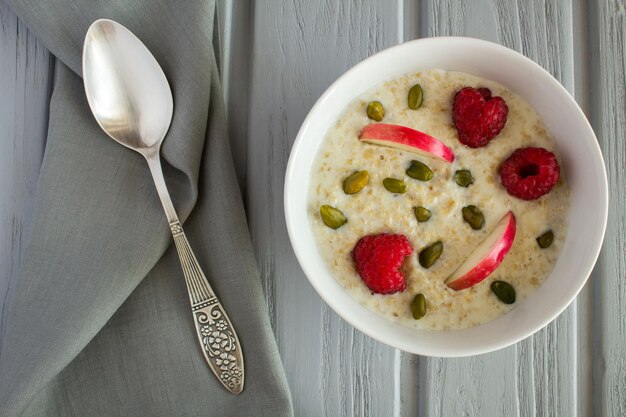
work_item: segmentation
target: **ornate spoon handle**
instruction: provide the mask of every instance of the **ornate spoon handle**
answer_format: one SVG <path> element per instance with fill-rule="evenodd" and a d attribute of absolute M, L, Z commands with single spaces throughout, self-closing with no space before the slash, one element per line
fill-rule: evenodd
<path fill-rule="evenodd" d="M 237 335 L 222 305 L 215 295 L 199 265 L 179 222 L 175 220 L 170 226 L 181 263 L 190 299 L 197 335 L 205 358 L 213 372 L 220 381 L 231 393 L 238 394 L 242 391 L 244 383 L 244 367 L 242 351 Z"/>
<path fill-rule="evenodd" d="M 205 358 L 213 372 L 219 380 L 231 393 L 238 394 L 243 390 L 244 382 L 244 366 L 241 346 L 236 333 L 223 307 L 210 286 L 188 242 L 173 205 L 164 180 L 158 153 L 144 153 L 149 166 L 173 236 L 182 267 L 188 291 L 198 338 Z"/>

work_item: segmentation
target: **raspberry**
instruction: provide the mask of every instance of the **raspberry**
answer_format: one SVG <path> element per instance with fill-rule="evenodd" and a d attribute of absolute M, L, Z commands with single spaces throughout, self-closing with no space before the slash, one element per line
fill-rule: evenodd
<path fill-rule="evenodd" d="M 500 171 L 500 176 L 501 182 L 509 194 L 518 198 L 525 200 L 534 200 L 550 192 L 559 179 L 560 175 L 560 168 L 557 159 L 553 153 L 543 148 L 535 147 L 529 147 L 516 149 L 512 154 L 502 165 Z"/>
<path fill-rule="evenodd" d="M 380 234 L 378 235 L 369 235 L 362 238 L 358 241 L 353 251 L 353 258 L 356 264 L 357 271 L 368 288 L 375 293 L 384 294 L 390 294 L 405 290 L 407 285 L 404 277 L 399 270 L 405 257 L 410 256 L 413 252 L 413 248 L 406 236 L 402 235 L 388 234 Z"/>
<path fill-rule="evenodd" d="M 457 130 L 460 142 L 470 147 L 474 148 L 483 147 L 502 130 L 507 120 L 508 108 L 504 100 L 500 97 L 491 97 L 491 91 L 487 88 L 482 88 L 476 89 L 469 87 L 465 87 L 456 93 L 454 100 L 452 111 L 453 121 Z"/>
<path fill-rule="evenodd" d="M 477 90 L 482 96 L 485 100 L 489 100 L 491 97 L 491 93 L 490 89 L 486 88 L 478 88 Z"/>

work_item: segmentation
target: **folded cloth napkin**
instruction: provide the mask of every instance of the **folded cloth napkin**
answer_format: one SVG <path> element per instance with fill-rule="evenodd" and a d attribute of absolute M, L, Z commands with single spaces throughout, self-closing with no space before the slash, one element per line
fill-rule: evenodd
<path fill-rule="evenodd" d="M 55 0 L 9 0 L 10 5 L 58 59 L 55 85 L 51 101 L 48 138 L 36 196 L 32 232 L 19 275 L 13 280 L 0 334 L 0 416 L 283 416 L 292 414 L 289 390 L 268 319 L 227 138 L 216 58 L 212 45 L 215 3 L 208 0 L 174 2 L 165 0 Z M 245 389 L 238 397 L 227 392 L 210 372 L 197 342 L 183 275 L 148 168 L 141 156 L 115 143 L 100 130 L 87 106 L 80 74 L 82 45 L 87 28 L 97 18 L 112 18 L 129 28 L 147 45 L 163 68 L 173 90 L 175 106 L 174 118 L 162 150 L 167 184 L 185 227 L 187 235 L 205 272 L 238 331 L 245 358 Z"/>

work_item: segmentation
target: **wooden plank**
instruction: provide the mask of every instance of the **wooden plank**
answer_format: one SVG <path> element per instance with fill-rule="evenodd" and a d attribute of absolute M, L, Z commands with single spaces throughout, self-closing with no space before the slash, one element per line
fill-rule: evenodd
<path fill-rule="evenodd" d="M 227 111 L 229 134 L 237 175 L 242 192 L 245 196 L 247 141 L 247 126 L 249 95 L 249 83 L 250 29 L 250 3 L 245 1 L 219 0 L 217 4 L 217 15 L 220 39 L 219 44 L 222 57 L 220 60 L 225 103 Z"/>
<path fill-rule="evenodd" d="M 317 98 L 341 73 L 366 56 L 397 43 L 402 37 L 401 0 L 392 4 L 377 1 L 347 2 L 293 0 L 276 2 L 255 2 L 253 12 L 249 91 L 246 193 L 249 221 L 271 317 L 292 392 L 296 415 L 342 416 L 363 415 L 415 415 L 412 398 L 403 398 L 402 386 L 412 387 L 411 397 L 415 397 L 414 378 L 415 360 L 369 338 L 345 323 L 321 301 L 299 268 L 288 241 L 283 213 L 283 184 L 286 165 L 292 143 L 305 116 Z"/>
<path fill-rule="evenodd" d="M 28 235 L 29 221 L 36 183 L 44 148 L 47 129 L 48 104 L 51 91 L 54 61 L 50 54 L 31 34 L 1 0 L 0 3 L 0 187 L 0 331 L 3 327 L 2 314 L 11 279 L 15 277 L 20 264 L 21 254 L 25 240 Z"/>
<path fill-rule="evenodd" d="M 512 347 L 486 355 L 454 360 L 429 359 L 420 370 L 426 374 L 421 378 L 432 382 L 426 389 L 427 404 L 422 408 L 424 415 L 433 416 L 468 415 L 548 416 L 553 415 L 588 415 L 577 409 L 588 410 L 589 406 L 577 396 L 578 382 L 576 368 L 578 357 L 577 308 L 575 303 L 545 329 Z M 484 1 L 471 3 L 458 0 L 431 1 L 427 3 L 425 14 L 429 36 L 455 35 L 477 37 L 493 41 L 517 50 L 539 63 L 556 77 L 570 92 L 574 92 L 574 15 L 572 3 L 564 0 L 555 2 L 529 1 L 522 4 L 515 1 Z M 582 351 L 583 359 L 588 352 Z"/>
<path fill-rule="evenodd" d="M 593 284 L 597 281 L 602 279 L 595 270 L 590 277 L 588 282 L 576 299 L 577 347 L 576 371 L 577 375 L 577 400 L 576 404 L 578 416 L 593 416 L 593 369 L 594 365 L 593 354 Z M 574 97 L 587 116 L 590 117 L 589 87 L 588 83 L 589 77 L 589 51 L 588 18 L 587 4 L 586 0 L 574 0 L 573 5 L 573 37 L 574 53 L 573 57 L 574 67 Z"/>
<path fill-rule="evenodd" d="M 594 416 L 617 417 L 626 415 L 626 304 L 626 146 L 625 142 L 626 134 L 626 12 L 623 0 L 600 0 L 589 4 L 590 20 L 590 67 L 591 83 L 590 100 L 592 104 L 592 123 L 602 148 L 607 169 L 609 184 L 609 217 L 604 246 L 596 269 L 593 283 L 594 327 Z"/>

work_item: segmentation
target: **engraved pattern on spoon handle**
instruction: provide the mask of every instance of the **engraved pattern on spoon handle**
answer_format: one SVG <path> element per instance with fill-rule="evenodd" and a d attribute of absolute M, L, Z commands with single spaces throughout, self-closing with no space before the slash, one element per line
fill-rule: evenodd
<path fill-rule="evenodd" d="M 244 380 L 244 367 L 242 351 L 237 335 L 223 307 L 211 288 L 194 255 L 179 221 L 174 221 L 170 226 L 182 267 L 189 294 L 196 331 L 204 356 L 210 367 L 220 381 L 231 393 L 238 394 L 243 390 Z"/>

